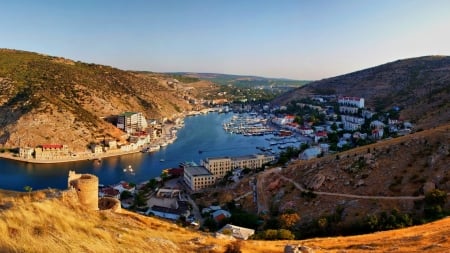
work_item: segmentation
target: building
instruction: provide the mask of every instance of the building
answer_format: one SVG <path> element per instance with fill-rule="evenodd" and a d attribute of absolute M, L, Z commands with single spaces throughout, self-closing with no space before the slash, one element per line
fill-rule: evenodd
<path fill-rule="evenodd" d="M 206 188 L 212 185 L 216 182 L 216 177 L 209 171 L 203 166 L 189 166 L 184 168 L 184 181 L 187 185 L 192 191 L 195 191 Z"/>
<path fill-rule="evenodd" d="M 219 209 L 221 210 L 217 210 L 212 213 L 211 212 L 211 217 L 218 223 L 219 223 L 225 219 L 227 219 L 231 217 L 231 213 L 225 210 Z"/>
<path fill-rule="evenodd" d="M 118 128 L 129 134 L 131 134 L 145 129 L 148 125 L 146 120 L 142 113 L 132 112 L 125 112 L 118 116 L 117 127 Z"/>
<path fill-rule="evenodd" d="M 365 120 L 364 118 L 357 117 L 346 115 L 341 115 L 341 119 L 342 121 L 343 127 L 345 130 L 354 131 L 359 130 L 363 124 L 364 124 Z"/>
<path fill-rule="evenodd" d="M 66 159 L 71 156 L 70 155 L 67 145 L 53 144 L 45 144 L 35 148 L 35 158 L 38 160 L 53 160 Z"/>
<path fill-rule="evenodd" d="M 275 160 L 275 156 L 259 155 L 247 155 L 249 156 L 245 156 L 235 157 L 231 159 L 233 168 L 231 169 L 238 168 L 246 168 L 253 169 L 262 168 L 264 164 L 271 162 Z"/>
<path fill-rule="evenodd" d="M 341 96 L 338 99 L 338 103 L 342 106 L 353 106 L 359 108 L 364 108 L 364 98 L 357 97 Z"/>
<path fill-rule="evenodd" d="M 227 224 L 218 231 L 217 233 L 220 233 L 226 235 L 230 235 L 237 239 L 246 240 L 255 233 L 255 230 L 247 228 L 237 226 L 229 224 Z"/>
<path fill-rule="evenodd" d="M 20 147 L 22 148 L 19 148 L 19 157 L 26 159 L 30 159 L 35 157 L 33 157 L 34 149 L 35 148 L 24 147 L 25 148 Z"/>
<path fill-rule="evenodd" d="M 74 171 L 69 171 L 68 180 L 68 188 L 75 190 L 78 197 L 79 202 L 84 206 L 89 209 L 94 210 L 98 210 L 98 195 L 99 197 L 98 190 L 99 182 L 98 178 L 94 175 L 88 174 L 78 174 Z"/>
<path fill-rule="evenodd" d="M 233 167 L 231 157 L 216 157 L 214 158 L 207 158 L 203 161 L 203 165 L 209 172 L 218 177 L 222 178 L 227 172 L 235 168 Z"/>
<path fill-rule="evenodd" d="M 232 170 L 236 168 L 245 168 L 254 169 L 261 168 L 265 164 L 271 162 L 275 160 L 275 156 L 259 155 L 246 155 L 248 156 L 232 157 L 224 157 L 206 158 L 203 162 L 203 166 L 207 169 L 214 175 L 219 178 L 222 178 L 227 172 Z"/>

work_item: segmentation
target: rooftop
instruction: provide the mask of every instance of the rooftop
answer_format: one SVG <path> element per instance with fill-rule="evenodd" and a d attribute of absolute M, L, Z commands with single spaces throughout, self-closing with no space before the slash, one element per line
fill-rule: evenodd
<path fill-rule="evenodd" d="M 184 169 L 185 173 L 191 174 L 193 176 L 200 176 L 204 175 L 205 176 L 212 175 L 210 171 L 209 171 L 203 166 L 189 166 L 191 167 L 187 167 Z"/>

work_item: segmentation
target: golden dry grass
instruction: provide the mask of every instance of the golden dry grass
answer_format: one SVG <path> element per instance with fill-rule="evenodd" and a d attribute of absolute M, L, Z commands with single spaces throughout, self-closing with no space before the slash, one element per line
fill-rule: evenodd
<path fill-rule="evenodd" d="M 168 222 L 123 211 L 122 213 L 114 213 L 107 211 L 88 211 L 75 204 L 52 197 L 53 193 L 49 191 L 34 192 L 30 195 L 23 193 L 0 191 L 0 252 L 150 252 L 154 253 L 163 252 L 224 252 L 227 245 L 234 242 L 226 239 L 219 239 L 207 234 L 189 230 Z M 257 252 L 267 253 L 282 252 L 286 244 L 304 245 L 312 248 L 316 252 L 413 252 L 448 252 L 450 248 L 450 217 L 442 220 L 428 224 L 404 229 L 357 236 L 343 237 L 321 238 L 299 241 L 245 241 L 241 243 L 241 249 L 243 253 Z"/>

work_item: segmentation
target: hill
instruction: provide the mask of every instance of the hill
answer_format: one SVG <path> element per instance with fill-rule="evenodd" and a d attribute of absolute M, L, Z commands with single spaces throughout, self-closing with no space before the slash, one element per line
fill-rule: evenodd
<path fill-rule="evenodd" d="M 226 185 L 201 194 L 196 194 L 196 202 L 202 206 L 208 206 L 217 201 L 221 203 L 230 203 L 250 213 L 257 213 L 265 222 L 259 228 L 263 230 L 278 229 L 289 229 L 299 238 L 309 238 L 317 236 L 329 236 L 359 234 L 420 224 L 450 214 L 450 203 L 449 199 L 450 187 L 450 123 L 439 127 L 392 139 L 387 139 L 370 145 L 358 147 L 344 152 L 329 154 L 322 157 L 309 160 L 293 160 L 284 168 L 272 168 L 259 173 L 251 173 L 238 183 Z M 292 225 L 286 225 L 284 217 L 295 213 L 299 219 L 293 221 Z M 256 178 L 256 195 L 246 193 L 251 192 Z"/>
<path fill-rule="evenodd" d="M 170 85 L 171 76 L 157 73 L 145 73 L 126 71 L 107 66 L 77 62 L 67 59 L 34 53 L 7 49 L 0 49 L 0 144 L 4 147 L 13 147 L 21 145 L 33 146 L 45 143 L 54 143 L 69 144 L 74 148 L 83 148 L 97 137 L 111 136 L 117 138 L 122 134 L 104 119 L 112 115 L 117 115 L 126 111 L 135 111 L 142 112 L 148 118 L 172 117 L 193 108 L 184 97 L 191 91 L 183 90 L 185 84 L 181 83 L 177 86 Z"/>
<path fill-rule="evenodd" d="M 423 57 L 401 60 L 335 77 L 312 82 L 293 91 L 282 95 L 273 101 L 276 104 L 285 104 L 293 100 L 313 94 L 332 94 L 364 97 L 366 101 L 366 105 L 372 108 L 385 110 L 397 106 L 403 109 L 401 113 L 401 117 L 410 119 L 421 127 L 429 127 L 436 126 L 450 121 L 450 57 L 446 56 L 427 56 Z"/>
<path fill-rule="evenodd" d="M 311 81 L 301 80 L 294 80 L 282 78 L 269 78 L 256 76 L 236 75 L 225 74 L 211 73 L 204 73 L 182 72 L 178 73 L 179 74 L 193 78 L 212 81 L 213 82 L 222 85 L 233 85 L 237 87 L 246 88 L 252 87 L 253 88 L 269 88 L 290 89 L 299 87 Z"/>
<path fill-rule="evenodd" d="M 217 238 L 207 233 L 201 233 L 160 220 L 124 211 L 117 213 L 109 211 L 90 211 L 84 209 L 76 203 L 61 199 L 58 192 L 50 190 L 27 193 L 0 191 L 0 232 L 4 235 L 0 237 L 0 252 L 156 252 L 225 252 L 228 246 L 236 244 L 233 240 L 225 238 Z M 265 253 L 282 252 L 286 244 L 307 246 L 315 252 L 387 252 L 444 252 L 450 248 L 450 217 L 429 224 L 403 229 L 358 236 L 327 238 L 319 238 L 301 241 L 258 241 L 248 240 L 240 243 L 240 248 L 242 253 L 258 252 Z"/>

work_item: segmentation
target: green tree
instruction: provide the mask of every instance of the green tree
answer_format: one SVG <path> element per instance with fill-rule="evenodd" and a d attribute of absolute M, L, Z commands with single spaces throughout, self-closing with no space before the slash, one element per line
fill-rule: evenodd
<path fill-rule="evenodd" d="M 27 193 L 28 192 L 29 197 L 31 197 L 32 187 L 30 186 L 25 186 L 24 189 Z"/>
<path fill-rule="evenodd" d="M 295 234 L 294 236 L 290 230 L 282 229 L 281 229 L 277 231 L 277 239 L 284 240 L 291 240 L 295 239 Z"/>

